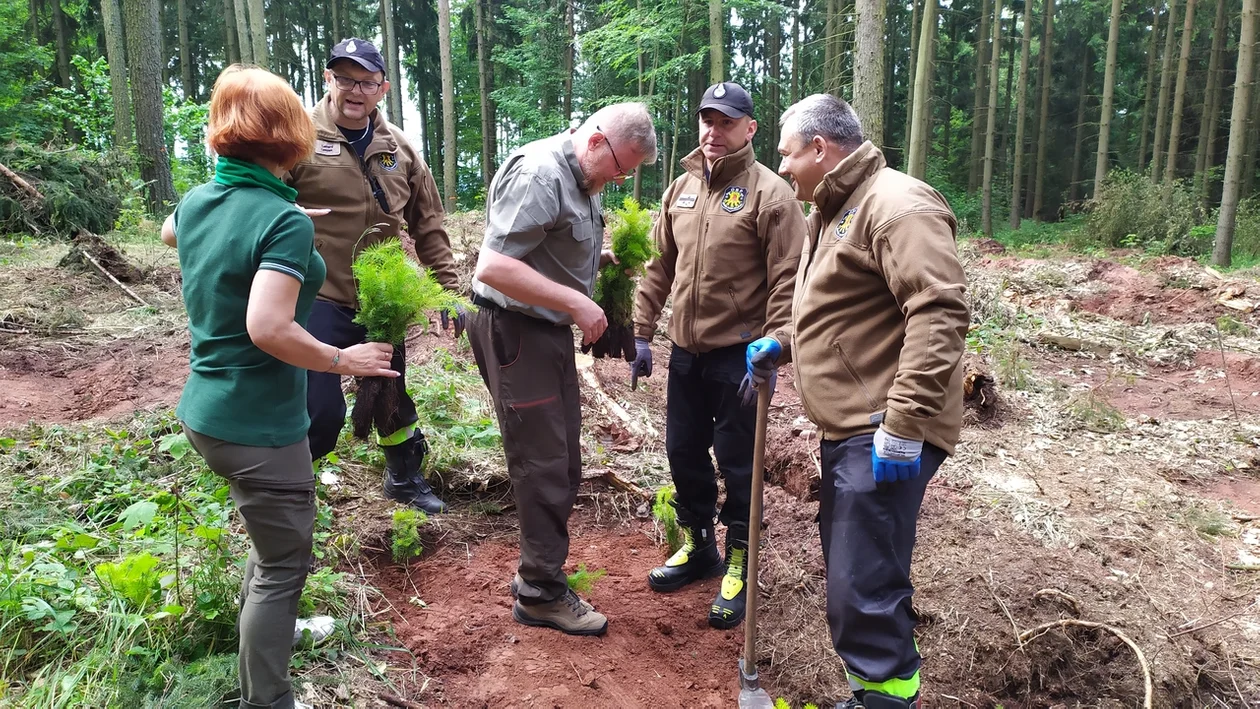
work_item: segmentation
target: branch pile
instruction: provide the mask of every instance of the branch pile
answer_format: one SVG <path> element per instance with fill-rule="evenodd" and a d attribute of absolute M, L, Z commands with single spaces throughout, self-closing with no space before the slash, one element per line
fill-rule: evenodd
<path fill-rule="evenodd" d="M 97 233 L 106 233 L 112 230 L 122 207 L 124 196 L 121 186 L 121 167 L 107 158 L 76 150 L 47 151 L 38 146 L 14 144 L 0 148 L 0 233 L 28 232 L 37 235 L 68 236 L 77 228 Z"/>

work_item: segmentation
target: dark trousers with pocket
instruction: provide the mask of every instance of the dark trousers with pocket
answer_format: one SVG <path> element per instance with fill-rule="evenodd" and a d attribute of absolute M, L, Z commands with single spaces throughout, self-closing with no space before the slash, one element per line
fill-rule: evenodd
<path fill-rule="evenodd" d="M 727 540 L 747 543 L 750 506 L 752 461 L 755 440 L 756 406 L 743 406 L 738 395 L 738 388 L 746 372 L 746 345 L 736 345 L 696 354 L 675 345 L 671 351 L 667 386 L 666 451 L 676 492 L 674 504 L 682 525 L 711 524 L 717 512 L 718 488 L 711 448 L 716 459 L 718 474 L 725 480 L 726 498 L 718 517 L 728 528 Z"/>
<path fill-rule="evenodd" d="M 479 310 L 470 315 L 467 331 L 476 363 L 494 402 L 520 523 L 520 551 L 518 597 L 522 604 L 539 604 L 559 599 L 568 589 L 564 568 L 569 548 L 568 522 L 581 481 L 580 400 L 571 327 L 553 324 L 478 300 Z"/>
<path fill-rule="evenodd" d="M 873 433 L 838 441 L 823 440 L 821 446 L 820 530 L 827 575 L 827 617 L 835 650 L 846 664 L 850 674 L 872 683 L 911 678 L 920 667 L 920 658 L 914 637 L 917 618 L 912 607 L 911 560 L 916 538 L 918 516 L 926 486 L 948 454 L 930 443 L 924 443 L 919 477 L 905 482 L 876 484 L 872 469 Z"/>
<path fill-rule="evenodd" d="M 317 460 L 333 451 L 345 422 L 347 408 L 340 375 L 331 373 L 308 370 L 308 413 L 311 420 L 309 435 L 312 458 Z M 315 300 L 306 329 L 321 342 L 343 349 L 365 342 L 366 329 L 352 321 L 357 311 L 327 301 Z M 401 376 L 392 380 L 398 392 L 400 428 L 414 423 L 418 420 L 415 405 L 406 390 L 405 376 Z M 394 346 L 391 368 L 405 375 L 406 356 L 405 344 Z M 396 431 L 378 431 L 379 436 L 388 436 Z"/>
<path fill-rule="evenodd" d="M 242 709 L 290 709 L 295 705 L 288 672 L 300 599 L 309 570 L 315 517 L 315 487 L 309 443 L 306 439 L 284 447 L 241 446 L 183 428 L 192 446 L 206 461 L 211 470 L 227 480 L 251 542 L 242 585 L 239 618 L 239 666 Z"/>

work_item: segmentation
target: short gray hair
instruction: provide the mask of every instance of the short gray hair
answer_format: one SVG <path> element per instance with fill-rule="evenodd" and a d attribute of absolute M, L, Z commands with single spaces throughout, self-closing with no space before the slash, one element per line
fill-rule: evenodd
<path fill-rule="evenodd" d="M 580 131 L 589 135 L 598 125 L 603 133 L 615 135 L 619 143 L 624 142 L 636 148 L 636 152 L 644 156 L 643 164 L 655 164 L 658 154 L 657 138 L 653 120 L 646 104 L 638 102 L 626 102 L 608 105 L 598 110 L 585 121 Z"/>
<path fill-rule="evenodd" d="M 802 140 L 808 142 L 816 135 L 847 150 L 855 150 L 865 141 L 860 120 L 852 106 L 842 99 L 830 94 L 815 94 L 806 97 L 788 108 L 781 117 L 780 123 L 786 130 L 790 125 L 793 134 L 800 136 Z"/>

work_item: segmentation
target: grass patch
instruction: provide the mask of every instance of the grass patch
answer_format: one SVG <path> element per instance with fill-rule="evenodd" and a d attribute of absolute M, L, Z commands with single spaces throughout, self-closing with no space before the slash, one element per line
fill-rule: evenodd
<path fill-rule="evenodd" d="M 598 581 L 606 575 L 606 570 L 601 569 L 589 571 L 585 563 L 580 563 L 576 571 L 567 575 L 567 583 L 569 588 L 575 592 L 582 595 L 589 595 Z"/>
<path fill-rule="evenodd" d="M 1228 335 L 1247 336 L 1253 334 L 1252 328 L 1246 324 L 1229 315 L 1223 315 L 1217 318 L 1216 323 L 1218 329 L 1222 335 Z"/>
<path fill-rule="evenodd" d="M 1206 537 L 1234 536 L 1234 526 L 1230 517 L 1218 510 L 1196 505 L 1187 508 L 1183 514 L 1183 520 L 1199 534 Z"/>
<path fill-rule="evenodd" d="M 1068 397 L 1064 409 L 1066 416 L 1079 428 L 1100 433 L 1112 433 L 1122 430 L 1125 424 L 1125 416 L 1104 398 L 1097 388 L 1092 388 L 1086 391 L 1079 392 Z"/>

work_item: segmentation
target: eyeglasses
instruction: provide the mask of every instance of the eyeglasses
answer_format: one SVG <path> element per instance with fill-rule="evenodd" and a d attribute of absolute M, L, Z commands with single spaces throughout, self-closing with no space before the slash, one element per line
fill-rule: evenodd
<path fill-rule="evenodd" d="M 631 177 L 635 171 L 625 171 L 621 165 L 612 147 L 610 138 L 597 124 L 595 129 L 603 135 L 614 160 L 614 162 L 618 170 L 618 174 L 613 179 L 627 178 Z"/>
<path fill-rule="evenodd" d="M 339 75 L 333 74 L 334 81 L 337 87 L 342 90 L 348 92 L 353 91 L 356 86 L 360 88 L 361 92 L 365 95 L 373 95 L 379 92 L 383 85 L 381 82 L 370 80 L 356 80 L 352 78 Z"/>

